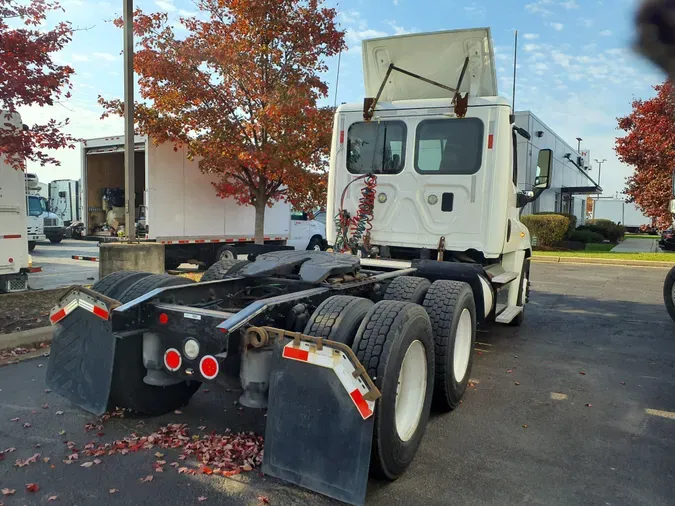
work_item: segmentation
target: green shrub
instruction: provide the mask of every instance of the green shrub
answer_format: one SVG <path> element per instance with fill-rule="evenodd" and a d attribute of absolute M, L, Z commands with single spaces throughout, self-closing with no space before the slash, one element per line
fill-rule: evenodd
<path fill-rule="evenodd" d="M 533 215 L 539 216 L 552 215 L 563 216 L 569 220 L 569 225 L 567 231 L 565 235 L 565 239 L 571 240 L 571 237 L 577 227 L 577 218 L 575 215 L 567 213 L 545 212 L 538 212 Z"/>
<path fill-rule="evenodd" d="M 592 243 L 600 243 L 604 242 L 605 238 L 603 235 L 592 230 L 586 229 L 576 229 L 571 235 L 569 240 L 574 241 L 581 242 L 585 244 Z"/>
<path fill-rule="evenodd" d="M 623 225 L 619 225 L 607 219 L 597 219 L 593 220 L 588 220 L 586 227 L 587 229 L 601 234 L 608 240 L 613 243 L 617 243 L 624 238 L 626 231 L 625 227 Z"/>
<path fill-rule="evenodd" d="M 532 237 L 537 237 L 537 246 L 553 246 L 559 243 L 564 239 L 568 229 L 570 221 L 566 217 L 554 214 L 547 215 L 529 215 L 521 217 L 521 222 L 528 228 Z"/>

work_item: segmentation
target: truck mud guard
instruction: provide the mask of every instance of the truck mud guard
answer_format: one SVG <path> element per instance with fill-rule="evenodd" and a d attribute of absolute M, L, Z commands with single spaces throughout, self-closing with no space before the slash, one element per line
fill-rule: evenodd
<path fill-rule="evenodd" d="M 264 473 L 353 505 L 364 505 L 367 484 L 374 424 L 374 403 L 381 395 L 350 348 L 344 344 L 271 328 L 263 326 L 262 330 L 278 336 L 271 377 L 265 439 L 265 452 L 262 469 Z"/>
<path fill-rule="evenodd" d="M 116 342 L 112 331 L 111 312 L 119 302 L 82 287 L 78 287 L 70 290 L 51 312 L 50 317 L 54 330 L 46 376 L 46 384 L 50 389 L 82 408 L 96 415 L 101 415 L 106 411 L 111 384 Z"/>

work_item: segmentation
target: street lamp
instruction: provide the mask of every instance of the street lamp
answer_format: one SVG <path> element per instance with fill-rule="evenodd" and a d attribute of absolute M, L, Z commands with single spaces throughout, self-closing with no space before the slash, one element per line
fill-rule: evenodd
<path fill-rule="evenodd" d="M 599 168 L 598 179 L 597 183 L 599 187 L 600 185 L 600 181 L 602 164 L 606 162 L 608 160 L 604 159 L 601 160 L 595 159 L 596 163 L 598 163 Z"/>
<path fill-rule="evenodd" d="M 583 139 L 579 137 L 576 138 L 576 139 L 578 142 L 578 148 L 577 153 L 580 154 L 580 146 Z"/>

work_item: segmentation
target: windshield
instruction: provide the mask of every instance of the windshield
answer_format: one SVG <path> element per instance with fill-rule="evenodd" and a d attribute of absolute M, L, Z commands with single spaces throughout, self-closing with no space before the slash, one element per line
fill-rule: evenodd
<path fill-rule="evenodd" d="M 449 174 L 474 174 L 481 168 L 484 129 L 482 121 L 476 118 L 466 118 L 464 119 L 443 119 L 422 121 L 417 128 L 415 152 L 415 168 L 417 172 L 424 173 Z"/>
<path fill-rule="evenodd" d="M 359 122 L 351 125 L 348 132 L 347 153 L 347 170 L 354 174 L 363 174 L 372 173 L 381 174 L 385 173 L 394 174 L 399 173 L 404 169 L 405 156 L 406 126 L 404 122 L 398 121 L 381 121 L 377 122 Z"/>
<path fill-rule="evenodd" d="M 46 207 L 45 203 L 43 199 L 37 196 L 28 196 L 28 216 L 39 216 L 45 212 L 46 212 Z"/>

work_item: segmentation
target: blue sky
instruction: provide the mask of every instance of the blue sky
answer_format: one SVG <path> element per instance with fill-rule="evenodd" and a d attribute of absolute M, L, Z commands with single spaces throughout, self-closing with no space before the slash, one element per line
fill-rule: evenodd
<path fill-rule="evenodd" d="M 532 111 L 573 146 L 577 136 L 584 139 L 582 146 L 591 150 L 591 158 L 608 159 L 603 166 L 601 183 L 607 196 L 623 189 L 623 181 L 632 171 L 619 163 L 612 149 L 616 135 L 616 117 L 629 113 L 632 99 L 653 97 L 652 85 L 662 82 L 664 75 L 632 53 L 633 15 L 639 0 L 341 0 L 326 3 L 337 7 L 349 50 L 342 55 L 340 80 L 337 95 L 338 102 L 361 102 L 363 97 L 360 43 L 362 39 L 398 34 L 488 26 L 492 28 L 500 93 L 510 98 L 512 86 L 514 30 L 520 33 L 516 109 Z M 117 118 L 100 121 L 101 109 L 95 100 L 99 94 L 107 98 L 122 97 L 122 31 L 111 25 L 110 20 L 121 14 L 122 1 L 61 0 L 66 13 L 50 16 L 47 26 L 65 18 L 83 30 L 76 32 L 73 42 L 58 55 L 58 60 L 75 68 L 73 98 L 50 109 L 29 108 L 21 111 L 25 123 L 42 120 L 47 115 L 58 118 L 70 117 L 69 131 L 79 137 L 87 138 L 123 133 L 122 121 Z M 80 178 L 79 150 L 54 153 L 63 162 L 61 167 L 29 167 L 45 181 L 60 178 Z M 135 5 L 146 11 L 165 10 L 174 18 L 194 14 L 196 9 L 191 0 L 136 0 Z M 330 85 L 330 103 L 334 98 L 337 63 L 333 58 L 326 79 Z M 597 164 L 593 163 L 593 177 L 597 177 Z"/>

